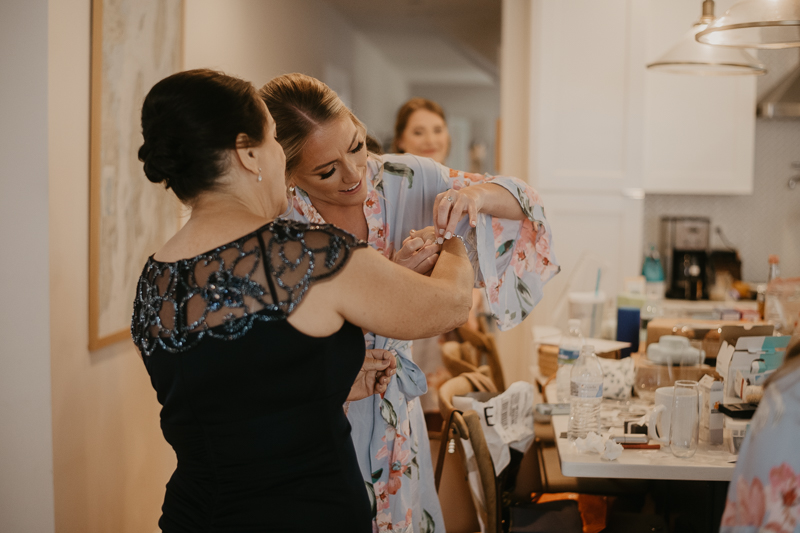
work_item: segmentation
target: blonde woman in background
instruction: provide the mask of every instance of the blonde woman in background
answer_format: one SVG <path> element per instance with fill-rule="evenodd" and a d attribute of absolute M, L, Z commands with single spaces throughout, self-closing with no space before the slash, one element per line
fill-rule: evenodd
<path fill-rule="evenodd" d="M 414 98 L 402 105 L 397 114 L 391 151 L 395 153 L 408 153 L 422 157 L 428 157 L 440 164 L 444 164 L 450 149 L 451 141 L 444 112 L 441 106 L 435 102 L 422 98 Z"/>
<path fill-rule="evenodd" d="M 428 158 L 405 155 L 377 155 L 366 152 L 366 128 L 323 82 L 300 73 L 277 77 L 262 88 L 260 93 L 277 124 L 277 139 L 286 153 L 286 177 L 292 198 L 289 219 L 316 224 L 331 223 L 351 232 L 397 263 L 425 275 L 436 262 L 441 244 L 459 236 L 466 242 L 478 283 L 487 285 L 493 312 L 504 330 L 520 322 L 541 298 L 543 286 L 559 269 L 550 247 L 550 233 L 538 193 L 516 178 L 490 177 L 451 170 Z M 424 375 L 411 358 L 411 343 L 371 333 L 364 336 L 368 349 L 388 349 L 397 355 L 397 373 L 383 395 L 349 403 L 346 407 L 361 473 L 371 499 L 376 531 L 443 532 L 445 527 L 434 485 L 429 443 L 424 418 L 417 398 L 428 389 Z M 375 300 L 383 299 L 382 291 L 374 291 Z"/>

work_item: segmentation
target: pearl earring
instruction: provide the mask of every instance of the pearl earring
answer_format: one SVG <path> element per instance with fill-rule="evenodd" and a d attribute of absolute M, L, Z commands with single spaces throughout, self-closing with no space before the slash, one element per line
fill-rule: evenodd
<path fill-rule="evenodd" d="M 257 178 L 257 181 L 260 182 L 262 181 L 261 168 L 260 166 L 259 168 L 259 174 Z"/>

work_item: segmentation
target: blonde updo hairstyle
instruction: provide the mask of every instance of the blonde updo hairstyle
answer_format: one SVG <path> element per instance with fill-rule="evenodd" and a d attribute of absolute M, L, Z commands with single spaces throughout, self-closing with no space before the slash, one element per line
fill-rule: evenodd
<path fill-rule="evenodd" d="M 320 80 L 304 74 L 293 73 L 276 77 L 262 87 L 259 93 L 276 123 L 277 140 L 282 147 L 286 157 L 286 181 L 288 185 L 301 160 L 302 151 L 310 135 L 318 128 L 340 118 L 346 117 L 352 120 L 362 135 L 366 135 L 366 127 L 344 104 L 335 92 Z"/>
<path fill-rule="evenodd" d="M 398 111 L 394 131 L 394 137 L 391 146 L 391 152 L 396 153 L 406 153 L 398 146 L 407 127 L 409 120 L 413 113 L 421 109 L 429 111 L 441 117 L 445 124 L 447 123 L 443 108 L 436 102 L 420 97 L 409 99 Z"/>

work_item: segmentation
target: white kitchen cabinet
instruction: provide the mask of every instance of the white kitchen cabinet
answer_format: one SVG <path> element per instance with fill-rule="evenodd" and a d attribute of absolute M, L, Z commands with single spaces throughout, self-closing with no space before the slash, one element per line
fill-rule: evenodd
<path fill-rule="evenodd" d="M 543 190 L 618 191 L 625 188 L 638 186 L 640 157 L 638 145 L 640 122 L 636 107 L 637 97 L 631 98 L 631 81 L 629 61 L 631 36 L 638 30 L 631 22 L 632 0 L 570 0 L 566 1 L 540 0 L 534 3 L 532 42 L 532 95 L 531 116 L 533 151 L 531 175 L 536 177 L 537 186 Z"/>
<path fill-rule="evenodd" d="M 531 19 L 531 152 L 530 172 L 540 189 L 558 191 L 618 191 L 639 187 L 648 192 L 683 194 L 744 194 L 752 192 L 756 85 L 755 76 L 708 77 L 672 74 L 646 70 L 646 66 L 678 42 L 700 16 L 701 0 L 536 0 Z M 717 1 L 717 10 L 720 15 L 734 0 Z"/>

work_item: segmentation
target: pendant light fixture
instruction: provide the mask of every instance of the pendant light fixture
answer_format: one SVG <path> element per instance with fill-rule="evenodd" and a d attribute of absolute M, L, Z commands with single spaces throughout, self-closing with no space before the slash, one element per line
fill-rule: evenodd
<path fill-rule="evenodd" d="M 696 35 L 704 30 L 714 22 L 714 0 L 705 0 L 702 5 L 703 13 L 700 19 L 673 48 L 656 61 L 647 65 L 648 69 L 674 73 L 716 76 L 745 75 L 761 75 L 766 73 L 766 67 L 745 50 L 737 48 L 726 48 L 702 44 L 696 40 Z"/>
<path fill-rule="evenodd" d="M 800 47 L 800 0 L 744 0 L 734 5 L 721 17 L 697 34 L 698 42 L 712 45 L 744 48 L 773 49 Z"/>

